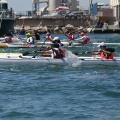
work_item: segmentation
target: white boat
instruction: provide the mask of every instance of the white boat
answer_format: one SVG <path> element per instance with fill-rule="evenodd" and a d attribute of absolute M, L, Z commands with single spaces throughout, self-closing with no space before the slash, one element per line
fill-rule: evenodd
<path fill-rule="evenodd" d="M 96 43 L 90 42 L 86 44 L 79 43 L 77 42 L 73 42 L 70 46 L 70 42 L 62 41 L 60 42 L 66 47 L 79 47 L 84 46 L 88 45 L 86 46 L 90 45 L 88 46 L 95 45 L 99 45 L 101 43 Z M 45 41 L 38 41 L 37 40 L 36 45 L 44 45 L 42 44 L 47 45 L 49 45 L 53 43 L 49 41 L 43 42 Z M 107 45 L 120 45 L 120 43 L 104 43 Z"/>
<path fill-rule="evenodd" d="M 68 58 L 58 59 L 54 59 L 50 57 L 43 57 L 37 56 L 34 58 L 31 57 L 33 56 L 22 56 L 22 53 L 0 53 L 0 64 L 19 64 L 17 63 L 24 64 L 36 64 L 37 62 L 38 66 L 40 64 L 41 66 L 41 63 L 50 64 L 71 65 L 75 64 L 82 65 L 108 65 L 112 66 L 110 65 L 114 66 L 112 65 L 119 66 L 120 64 L 120 57 L 116 57 L 112 60 L 102 60 L 98 57 L 99 58 L 87 57 L 78 57 L 77 61 L 74 62 L 73 60 L 71 64 L 71 62 L 69 62 Z"/>
<path fill-rule="evenodd" d="M 12 48 L 29 48 L 33 47 L 31 48 L 38 47 L 44 46 L 44 47 L 49 45 L 53 43 L 49 42 L 44 42 L 46 43 L 42 42 L 37 42 L 34 44 L 30 45 L 26 43 L 19 43 L 15 42 L 17 43 L 0 43 L 0 48 L 7 48 L 5 47 Z M 63 43 L 65 47 L 80 47 L 88 45 L 86 46 L 90 45 L 89 46 L 93 45 L 97 45 L 101 43 L 94 43 L 88 44 L 74 43 L 71 45 L 69 45 L 69 42 L 62 42 L 62 45 Z M 120 43 L 104 43 L 107 45 L 120 45 Z"/>

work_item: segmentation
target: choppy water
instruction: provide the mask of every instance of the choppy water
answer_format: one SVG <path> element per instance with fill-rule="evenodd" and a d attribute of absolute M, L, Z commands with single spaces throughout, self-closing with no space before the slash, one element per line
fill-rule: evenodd
<path fill-rule="evenodd" d="M 112 67 L 108 66 L 80 66 L 74 67 L 70 66 L 50 65 L 29 65 L 24 66 L 19 64 L 20 65 L 0 65 L 0 78 L 1 76 L 0 83 L 0 120 L 120 120 L 120 66 L 116 66 Z M 120 38 L 119 34 L 90 34 L 91 39 L 95 41 L 120 42 Z M 120 46 L 115 46 L 117 55 L 119 55 Z M 16 51 L 16 49 L 8 49 L 5 51 Z M 88 48 L 76 48 L 81 51 Z M 21 49 L 17 51 L 25 51 Z M 60 37 L 64 37 L 62 34 Z M 3 51 L 3 49 L 0 50 Z"/>

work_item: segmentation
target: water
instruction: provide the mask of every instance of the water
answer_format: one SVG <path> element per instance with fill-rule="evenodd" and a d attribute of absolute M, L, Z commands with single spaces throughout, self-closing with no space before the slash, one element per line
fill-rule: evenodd
<path fill-rule="evenodd" d="M 120 67 L 116 66 L 112 67 L 113 66 L 77 66 L 73 67 L 71 66 L 49 65 L 29 65 L 23 66 L 22 64 L 16 65 L 13 64 L 9 65 L 4 65 L 4 64 L 0 66 L 0 77 L 1 75 L 0 84 L 0 120 L 120 120 L 120 103 L 119 105 L 120 97 Z M 120 36 L 117 34 L 90 34 L 90 37 L 94 40 L 98 41 L 119 42 Z M 117 54 L 119 54 L 119 46 L 116 47 Z M 77 48 L 81 51 L 88 48 Z M 12 50 L 10 51 L 14 51 L 17 49 L 7 49 L 7 51 Z M 17 51 L 24 51 L 23 49 Z M 64 37 L 62 34 L 60 37 Z"/>

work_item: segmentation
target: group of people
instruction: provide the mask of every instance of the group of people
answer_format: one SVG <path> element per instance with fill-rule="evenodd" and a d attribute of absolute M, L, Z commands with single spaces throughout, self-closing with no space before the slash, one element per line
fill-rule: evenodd
<path fill-rule="evenodd" d="M 86 33 L 83 31 L 81 32 L 80 33 L 77 37 L 74 37 L 74 36 L 72 32 L 68 32 L 66 35 L 70 41 L 69 45 L 70 45 L 74 42 L 72 41 L 75 41 L 82 44 L 88 44 L 90 41 L 90 37 L 84 34 Z"/>
<path fill-rule="evenodd" d="M 49 47 L 45 47 L 47 48 L 43 51 L 39 50 L 40 51 L 36 51 L 34 52 L 42 54 L 42 56 L 48 57 L 52 56 L 53 58 L 57 58 L 61 59 L 61 58 L 65 57 L 65 53 L 66 49 L 65 49 L 63 44 L 61 42 L 59 37 L 55 37 L 53 38 L 49 32 L 47 32 L 45 38 L 46 39 L 44 40 L 51 41 L 51 45 Z M 87 54 L 96 55 L 100 55 L 100 56 L 102 60 L 109 59 L 114 59 L 114 51 L 116 51 L 112 48 L 107 48 L 105 43 L 104 42 L 100 43 L 97 47 L 99 47 L 99 50 L 96 52 L 90 52 L 86 51 L 85 53 Z M 70 44 L 72 44 L 73 41 L 76 41 L 83 44 L 86 44 L 90 42 L 90 37 L 84 34 L 86 33 L 82 31 L 81 33 L 80 31 L 79 37 L 78 35 L 76 39 L 71 31 L 66 34 L 66 35 L 69 39 L 70 40 Z M 12 37 L 10 36 L 6 33 L 5 35 L 4 33 L 4 38 L 0 38 L 1 41 L 2 39 L 3 43 L 11 43 L 12 41 Z M 35 38 L 34 40 L 33 36 L 29 33 L 26 34 L 27 38 L 27 44 L 34 44 L 35 42 Z M 39 39 L 39 35 L 36 31 L 36 37 L 37 35 Z"/>
<path fill-rule="evenodd" d="M 61 44 L 59 37 L 55 37 L 53 40 L 52 37 L 48 32 L 46 35 L 46 39 L 52 42 L 51 46 L 47 48 L 47 50 L 51 50 L 47 52 L 45 51 L 46 52 L 40 51 L 36 51 L 43 54 L 43 56 L 51 56 L 50 52 L 51 51 L 52 53 L 52 57 L 55 58 L 60 58 L 65 57 L 65 51 L 66 51 L 63 45 L 64 44 Z M 115 49 L 113 48 L 107 48 L 105 43 L 103 42 L 101 43 L 97 46 L 99 49 L 97 52 L 90 52 L 86 51 L 85 54 L 98 55 L 100 56 L 102 60 L 109 59 L 114 59 L 114 53 Z M 84 32 L 81 32 L 80 35 L 82 37 L 77 39 L 79 40 L 83 40 L 78 42 L 81 42 L 79 43 L 87 44 L 90 40 L 91 39 L 87 36 L 86 36 Z M 74 36 L 71 32 L 67 34 L 70 39 L 70 40 L 74 40 Z"/>

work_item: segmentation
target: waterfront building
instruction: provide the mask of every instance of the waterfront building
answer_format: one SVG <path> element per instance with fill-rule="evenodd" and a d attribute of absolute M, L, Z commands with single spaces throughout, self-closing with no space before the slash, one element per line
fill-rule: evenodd
<path fill-rule="evenodd" d="M 79 4 L 79 1 L 77 0 L 32 0 L 33 7 L 33 11 L 38 12 L 40 11 L 38 11 L 39 7 L 39 4 L 47 3 L 44 8 L 43 10 L 43 8 L 39 10 L 41 11 L 39 12 L 43 12 L 48 11 L 48 13 L 52 13 L 57 7 L 62 6 L 69 7 L 71 11 L 78 10 L 79 6 L 78 8 Z"/>
<path fill-rule="evenodd" d="M 120 0 L 110 0 L 110 4 L 114 11 L 114 16 L 118 19 L 120 19 Z"/>

